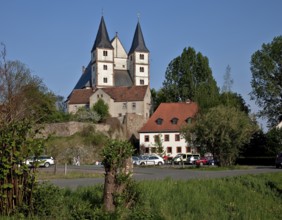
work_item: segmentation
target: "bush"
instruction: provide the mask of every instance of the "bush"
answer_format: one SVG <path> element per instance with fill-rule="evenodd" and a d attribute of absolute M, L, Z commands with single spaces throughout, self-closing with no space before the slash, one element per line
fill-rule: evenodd
<path fill-rule="evenodd" d="M 58 187 L 51 184 L 47 182 L 43 182 L 43 183 L 39 185 L 34 194 L 34 214 L 37 216 L 44 217 L 52 219 L 56 219 L 65 217 L 67 214 L 67 207 L 65 206 L 65 202 L 64 191 Z"/>

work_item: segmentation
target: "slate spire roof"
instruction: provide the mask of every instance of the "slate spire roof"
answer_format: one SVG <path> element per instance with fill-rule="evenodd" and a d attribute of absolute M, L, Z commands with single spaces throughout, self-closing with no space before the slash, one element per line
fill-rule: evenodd
<path fill-rule="evenodd" d="M 110 42 L 107 30 L 104 19 L 103 15 L 101 19 L 101 20 L 97 34 L 94 45 L 93 46 L 91 52 L 92 52 L 97 48 L 102 48 L 113 49 L 113 47 Z"/>
<path fill-rule="evenodd" d="M 141 52 L 149 52 L 149 51 L 146 46 L 142 32 L 139 20 L 138 22 L 135 30 L 135 32 L 133 40 L 131 47 L 130 51 L 129 49 L 129 54 L 130 54 L 136 51 Z"/>

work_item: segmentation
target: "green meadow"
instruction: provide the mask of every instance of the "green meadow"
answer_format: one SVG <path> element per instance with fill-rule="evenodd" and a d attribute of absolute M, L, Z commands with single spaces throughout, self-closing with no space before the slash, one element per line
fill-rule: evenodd
<path fill-rule="evenodd" d="M 200 180 L 178 181 L 168 178 L 164 180 L 135 182 L 128 192 L 134 195 L 132 200 L 133 208 L 120 207 L 115 213 L 109 214 L 104 212 L 102 208 L 103 196 L 103 185 L 97 185 L 89 187 L 81 187 L 75 190 L 66 189 L 62 189 L 47 183 L 41 185 L 34 195 L 35 203 L 35 215 L 28 218 L 33 219 L 138 219 L 162 219 L 166 220 L 179 219 L 207 219 L 211 220 L 226 219 L 252 219 L 256 220 L 275 219 L 281 219 L 282 207 L 282 171 L 277 173 L 254 175 L 247 175 L 234 177 Z M 3 219 L 28 219 L 20 211 L 12 218 L 0 218 Z"/>

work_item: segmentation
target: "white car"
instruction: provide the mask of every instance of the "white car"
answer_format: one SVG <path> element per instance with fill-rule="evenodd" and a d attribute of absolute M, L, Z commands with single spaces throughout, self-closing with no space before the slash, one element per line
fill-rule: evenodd
<path fill-rule="evenodd" d="M 146 156 L 142 158 L 138 161 L 137 161 L 136 165 L 163 165 L 164 163 L 164 162 L 163 158 L 157 155 L 148 155 L 150 156 Z"/>
<path fill-rule="evenodd" d="M 50 167 L 50 166 L 55 164 L 54 158 L 50 156 L 41 155 L 43 156 L 33 157 L 35 156 L 28 157 L 26 161 L 25 162 L 26 165 L 30 166 L 34 166 L 34 163 L 38 163 L 38 166 L 42 167 L 46 167 L 46 168 Z"/>

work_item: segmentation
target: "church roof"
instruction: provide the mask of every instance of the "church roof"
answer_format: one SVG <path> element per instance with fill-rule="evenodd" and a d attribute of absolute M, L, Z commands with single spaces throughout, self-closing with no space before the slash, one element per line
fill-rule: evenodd
<path fill-rule="evenodd" d="M 138 21 L 136 28 L 133 40 L 131 47 L 130 51 L 129 49 L 129 54 L 130 54 L 136 51 L 139 52 L 149 52 L 149 51 L 146 46 L 142 32 L 141 27 L 139 22 Z"/>
<path fill-rule="evenodd" d="M 115 102 L 124 102 L 139 101 L 143 101 L 146 94 L 146 93 L 148 86 L 134 86 L 130 87 L 115 87 L 101 88 L 104 92 L 108 94 Z"/>
<path fill-rule="evenodd" d="M 157 109 L 149 119 L 146 124 L 142 127 L 139 133 L 155 132 L 173 132 L 180 131 L 181 127 L 186 124 L 187 124 L 187 119 L 192 118 L 194 118 L 196 114 L 198 111 L 198 105 L 194 102 L 184 102 L 180 103 L 161 103 Z M 173 123 L 173 122 L 176 118 L 177 122 L 178 123 Z M 158 122 L 161 121 L 161 123 Z"/>
<path fill-rule="evenodd" d="M 113 48 L 109 39 L 109 38 L 107 30 L 103 16 L 102 16 L 101 20 L 97 34 L 94 45 L 93 46 L 91 52 L 92 52 L 97 48 L 102 48 L 113 49 Z"/>
<path fill-rule="evenodd" d="M 133 86 L 133 82 L 130 76 L 130 74 L 128 70 L 114 70 L 114 86 Z"/>
<path fill-rule="evenodd" d="M 75 89 L 81 89 L 87 87 L 92 87 L 92 80 L 90 79 L 92 79 L 91 75 L 92 77 L 91 68 L 91 61 L 86 68 L 84 72 L 81 76 L 74 88 Z"/>
<path fill-rule="evenodd" d="M 92 94 L 93 94 L 93 90 L 91 89 L 77 89 L 73 90 L 69 97 L 69 104 L 89 104 L 89 99 Z"/>

